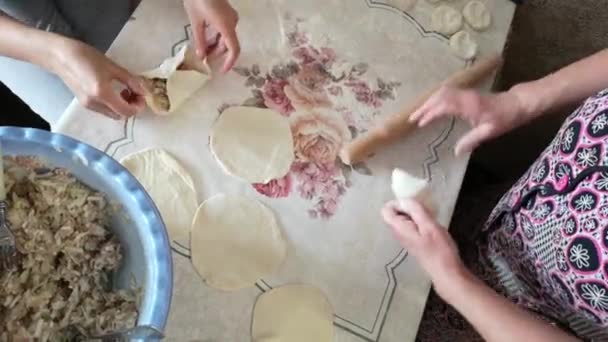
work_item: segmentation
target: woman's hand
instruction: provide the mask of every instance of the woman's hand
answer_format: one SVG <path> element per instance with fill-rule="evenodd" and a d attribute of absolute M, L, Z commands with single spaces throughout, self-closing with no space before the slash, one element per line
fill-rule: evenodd
<path fill-rule="evenodd" d="M 428 101 L 409 117 L 411 122 L 417 122 L 420 127 L 424 126 L 436 119 L 447 116 L 456 116 L 471 123 L 472 129 L 459 140 L 455 148 L 456 156 L 465 152 L 471 152 L 483 142 L 501 135 L 514 128 L 522 125 L 532 119 L 532 115 L 527 111 L 522 99 L 514 88 L 511 91 L 493 94 L 483 95 L 474 90 L 444 87 L 427 100 Z"/>
<path fill-rule="evenodd" d="M 145 107 L 143 86 L 140 79 L 112 61 L 94 48 L 83 43 L 69 39 L 63 39 L 61 43 L 55 47 L 55 61 L 51 63 L 51 70 L 58 75 L 74 93 L 76 97 L 83 106 L 114 119 L 118 119 L 132 116 L 142 111 Z"/>
<path fill-rule="evenodd" d="M 442 227 L 432 218 L 421 204 L 414 200 L 390 201 L 383 207 L 382 214 L 384 220 L 392 229 L 395 236 L 403 247 L 416 258 L 421 266 L 429 275 L 438 294 L 443 297 L 447 295 L 450 287 L 450 282 L 463 274 L 468 273 L 458 254 L 457 246 L 446 229 Z"/>
<path fill-rule="evenodd" d="M 240 46 L 236 31 L 236 27 L 238 22 L 238 14 L 227 0 L 184 0 L 184 6 L 192 27 L 197 55 L 201 58 L 211 55 L 222 54 L 227 52 L 223 67 L 224 72 L 229 71 L 234 65 L 240 53 Z M 219 34 L 219 37 L 215 37 L 217 44 L 211 48 L 207 45 L 209 40 L 214 40 L 209 31 L 216 30 Z"/>

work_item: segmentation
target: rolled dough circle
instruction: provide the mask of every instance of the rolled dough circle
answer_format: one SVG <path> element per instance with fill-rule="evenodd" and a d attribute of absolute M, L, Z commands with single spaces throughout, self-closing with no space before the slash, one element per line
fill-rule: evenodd
<path fill-rule="evenodd" d="M 293 139 L 288 119 L 273 110 L 248 107 L 230 107 L 223 112 L 213 127 L 210 137 L 210 147 L 213 154 L 226 173 L 251 183 L 266 183 L 272 180 L 285 176 L 289 171 L 294 158 L 294 152 Z"/>
<path fill-rule="evenodd" d="M 472 58 L 477 54 L 478 46 L 477 42 L 474 40 L 469 32 L 463 30 L 456 33 L 450 39 L 450 46 L 453 50 L 454 54 L 463 59 L 468 60 Z"/>
<path fill-rule="evenodd" d="M 166 151 L 159 149 L 149 149 L 126 156 L 119 162 L 130 171 L 146 190 L 155 203 L 160 212 L 168 231 L 170 240 L 180 242 L 184 245 L 188 245 L 191 224 L 198 205 L 197 195 L 191 175 Z"/>
<path fill-rule="evenodd" d="M 191 249 L 191 259 L 194 267 L 207 285 L 223 290 L 236 290 L 254 285 L 257 280 L 274 272 L 282 263 L 286 253 L 286 244 L 274 215 L 269 209 L 258 201 L 242 197 L 219 194 L 208 199 L 197 210 L 192 226 L 190 245 Z"/>
<path fill-rule="evenodd" d="M 462 26 L 463 22 L 463 18 L 461 13 L 457 10 L 449 6 L 441 5 L 434 10 L 432 14 L 432 24 L 435 31 L 442 34 L 449 35 L 456 33 Z"/>
<path fill-rule="evenodd" d="M 252 341 L 258 341 L 323 342 L 334 342 L 333 311 L 329 302 L 323 293 L 315 287 L 304 285 L 288 285 L 275 288 L 259 296 L 253 309 L 252 334 Z"/>
<path fill-rule="evenodd" d="M 491 13 L 483 2 L 477 0 L 473 0 L 466 4 L 463 10 L 463 15 L 467 23 L 475 30 L 482 31 L 488 28 L 491 24 Z"/>

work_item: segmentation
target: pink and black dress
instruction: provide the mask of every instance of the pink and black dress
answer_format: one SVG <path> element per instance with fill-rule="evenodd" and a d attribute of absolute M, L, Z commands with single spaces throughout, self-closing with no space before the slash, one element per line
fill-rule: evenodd
<path fill-rule="evenodd" d="M 500 290 L 517 303 L 543 315 L 560 324 L 582 338 L 600 341 L 608 341 L 608 89 L 590 98 L 566 120 L 556 137 L 523 177 L 504 195 L 492 213 L 482 232 L 482 238 L 479 243 L 482 259 L 498 276 Z"/>

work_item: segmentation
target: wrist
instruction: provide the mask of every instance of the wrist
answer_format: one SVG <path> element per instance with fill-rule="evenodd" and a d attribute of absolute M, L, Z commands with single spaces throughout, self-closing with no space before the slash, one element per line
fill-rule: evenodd
<path fill-rule="evenodd" d="M 56 74 L 60 74 L 63 69 L 68 61 L 68 55 L 73 47 L 75 41 L 69 38 L 57 35 L 52 35 L 52 37 L 47 37 L 48 43 L 47 41 L 48 46 L 46 48 L 47 55 L 45 58 L 45 60 L 40 62 L 40 65 L 51 72 Z"/>
<path fill-rule="evenodd" d="M 518 109 L 519 114 L 524 117 L 525 121 L 529 121 L 545 112 L 547 110 L 546 105 L 542 100 L 542 96 L 536 92 L 534 84 L 528 83 L 520 83 L 509 89 L 507 93 L 512 95 Z"/>
<path fill-rule="evenodd" d="M 440 279 L 433 280 L 433 284 L 436 292 L 445 302 L 451 305 L 455 305 L 456 299 L 463 296 L 464 293 L 467 293 L 469 288 L 477 282 L 480 281 L 463 265 L 458 268 L 453 270 L 449 273 L 445 273 Z"/>

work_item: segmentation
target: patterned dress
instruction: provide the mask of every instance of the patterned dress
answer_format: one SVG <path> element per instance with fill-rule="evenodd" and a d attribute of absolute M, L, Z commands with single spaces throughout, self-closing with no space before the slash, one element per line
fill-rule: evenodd
<path fill-rule="evenodd" d="M 567 119 L 553 141 L 521 179 L 502 197 L 483 230 L 479 243 L 481 255 L 484 261 L 496 274 L 498 289 L 517 303 L 548 318 L 582 338 L 600 341 L 608 341 L 608 90 L 604 90 L 589 99 L 571 115 Z"/>
<path fill-rule="evenodd" d="M 568 117 L 552 142 L 529 169 L 498 202 L 485 225 L 472 232 L 468 214 L 456 212 L 451 233 L 459 244 L 463 259 L 473 272 L 496 290 L 541 318 L 585 340 L 592 341 L 608 341 L 608 89 L 590 98 Z M 432 291 L 416 339 L 420 342 L 437 342 L 484 341 L 463 317 Z M 481 188 L 461 199 L 467 208 L 479 208 L 494 201 L 495 189 Z"/>

